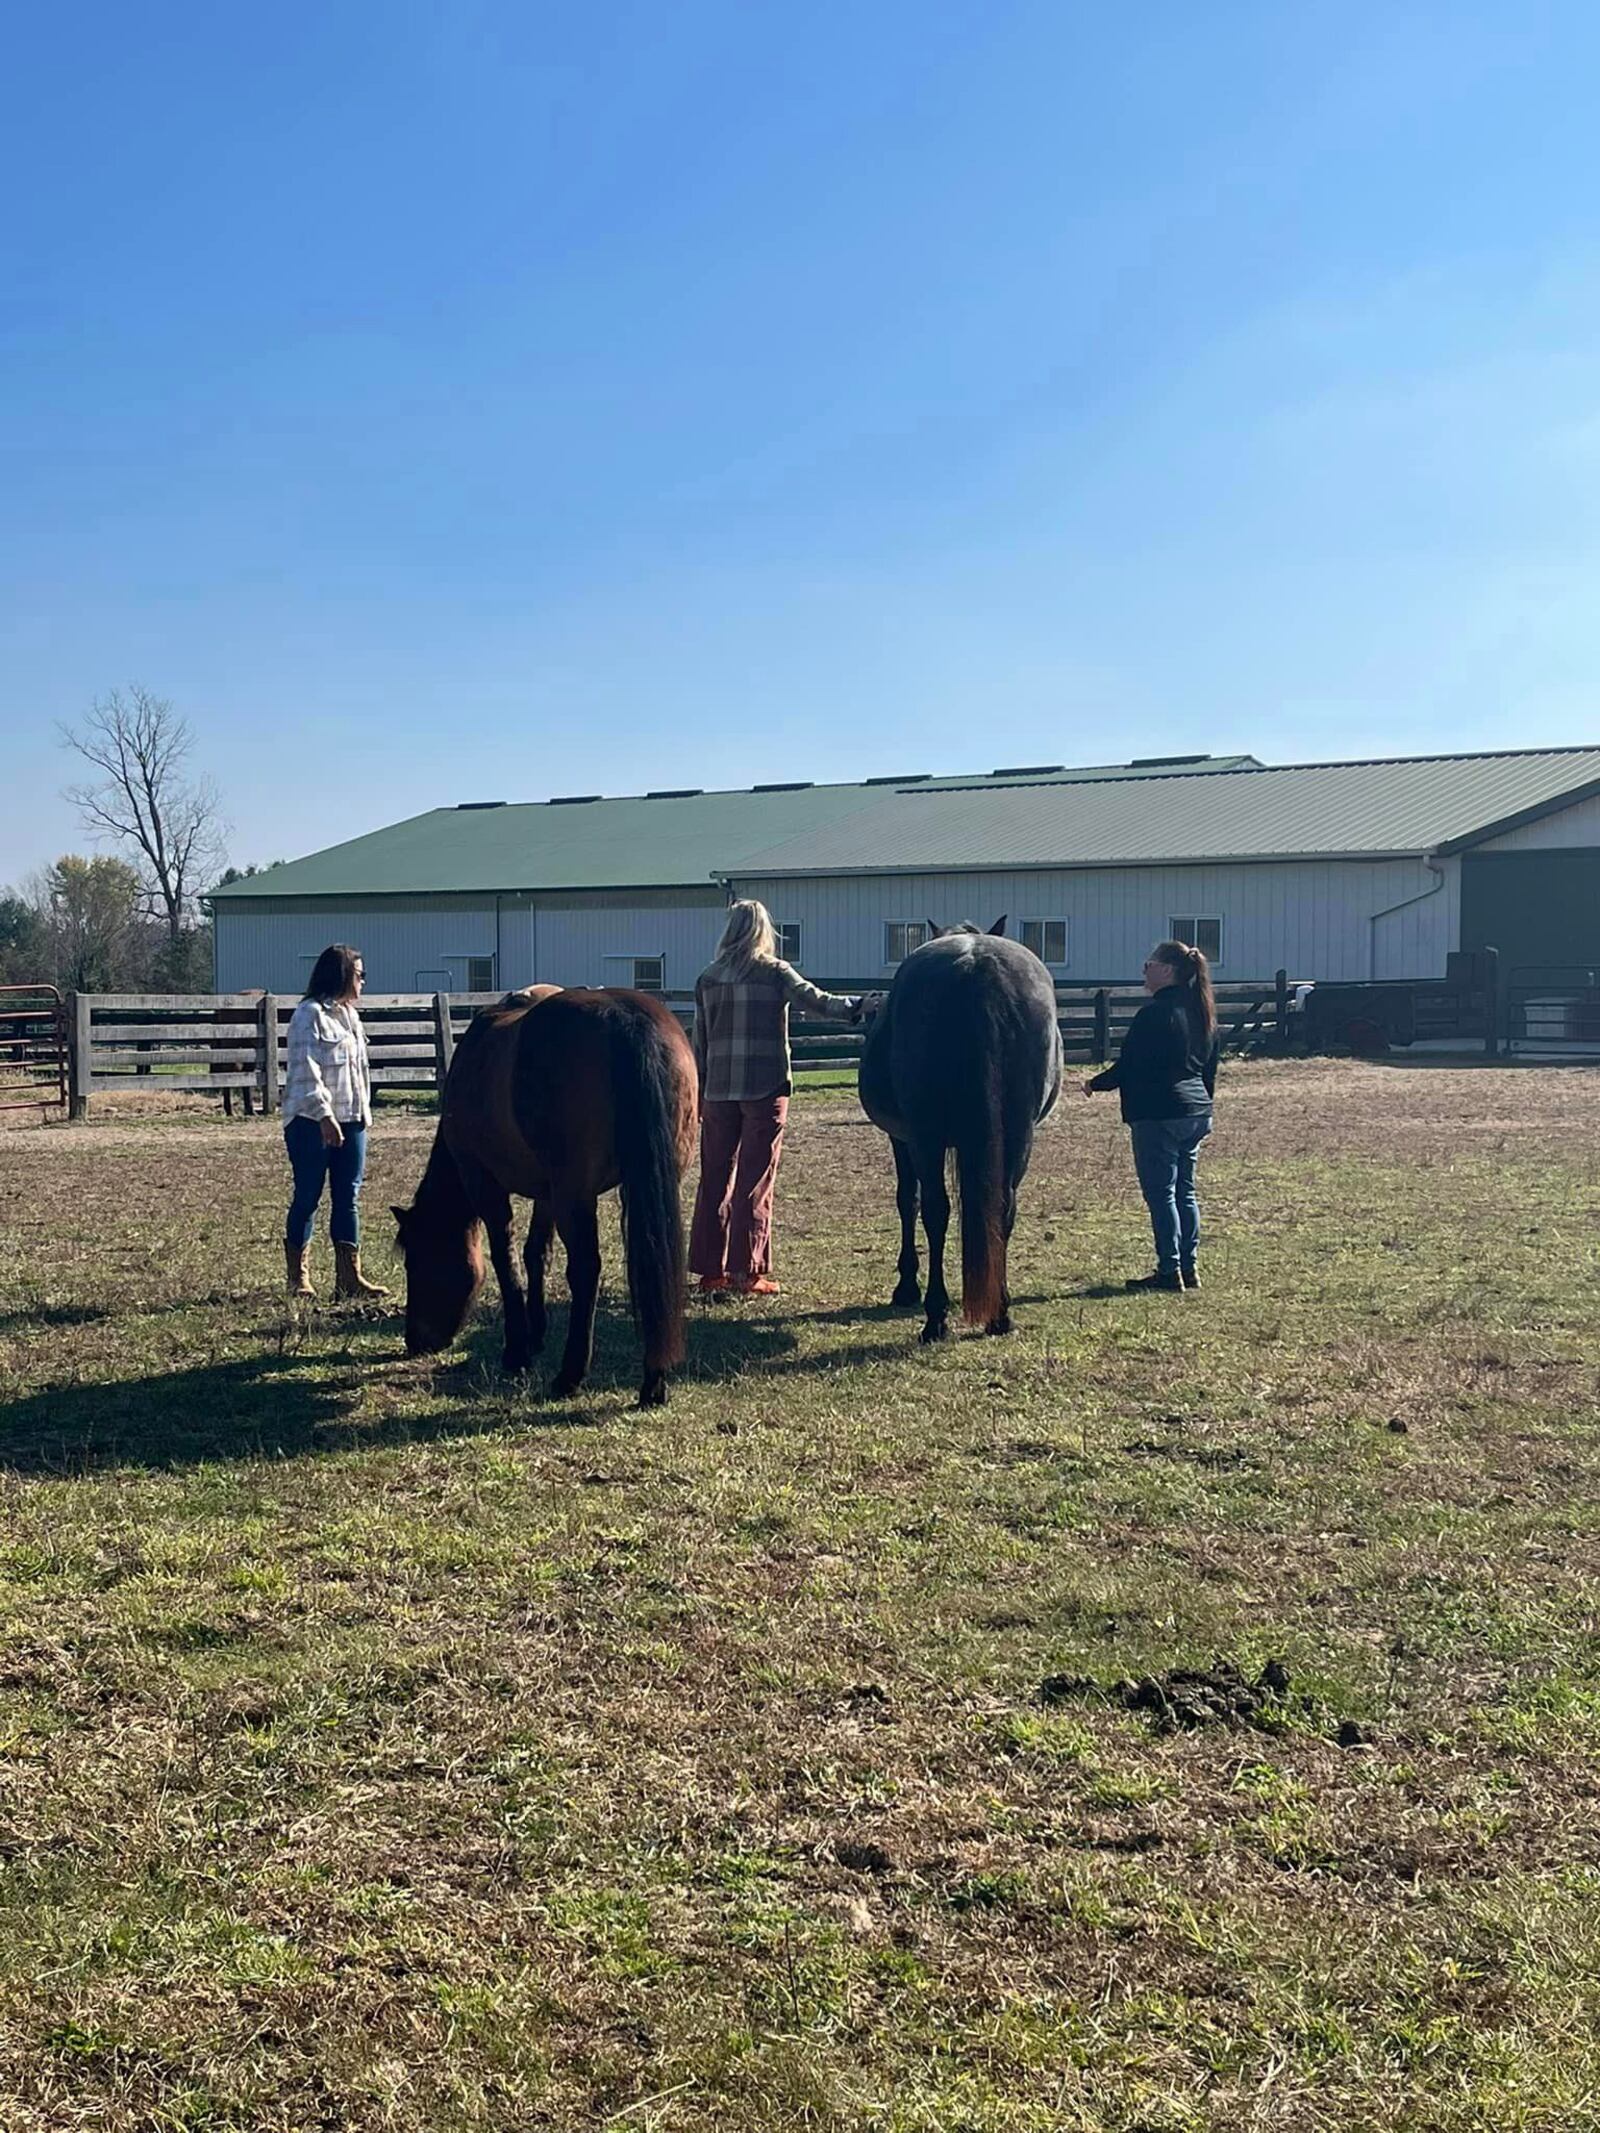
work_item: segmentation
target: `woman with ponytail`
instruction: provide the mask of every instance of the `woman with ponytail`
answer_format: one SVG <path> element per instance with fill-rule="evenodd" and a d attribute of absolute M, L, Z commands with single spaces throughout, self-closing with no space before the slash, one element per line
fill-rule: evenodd
<path fill-rule="evenodd" d="M 1123 1120 L 1130 1127 L 1136 1173 L 1151 1216 L 1158 1265 L 1152 1274 L 1127 1282 L 1129 1289 L 1175 1292 L 1198 1289 L 1199 1208 L 1194 1185 L 1198 1146 L 1211 1131 L 1218 1044 L 1214 996 L 1206 956 L 1198 949 L 1170 939 L 1158 945 L 1144 965 L 1143 982 L 1151 997 L 1131 1022 L 1115 1065 L 1083 1085 L 1085 1095 L 1112 1089 L 1119 1090 Z"/>

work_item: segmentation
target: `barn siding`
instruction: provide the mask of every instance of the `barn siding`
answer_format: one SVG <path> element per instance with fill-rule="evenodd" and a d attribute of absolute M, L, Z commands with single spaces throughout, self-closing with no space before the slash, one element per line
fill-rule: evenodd
<path fill-rule="evenodd" d="M 1486 841 L 1473 849 L 1489 852 L 1582 847 L 1600 847 L 1600 796 L 1596 796 Z"/>
<path fill-rule="evenodd" d="M 1023 917 L 1066 917 L 1069 925 L 1069 981 L 1135 981 L 1150 947 L 1176 915 L 1216 916 L 1224 921 L 1221 977 L 1254 980 L 1286 967 L 1295 980 L 1442 975 L 1459 919 L 1459 868 L 1447 862 L 1443 882 L 1417 858 L 1379 861 L 1294 861 L 1234 865 L 784 879 L 740 879 L 736 892 L 766 901 L 776 918 L 802 924 L 802 961 L 810 975 L 833 981 L 886 977 L 882 930 L 885 920 L 931 918 L 941 925 L 967 918 L 986 927 L 1005 911 L 1014 930 Z"/>
<path fill-rule="evenodd" d="M 219 990 L 263 989 L 287 993 L 302 990 L 316 955 L 329 941 L 347 940 L 362 949 L 370 992 L 465 991 L 467 958 L 496 953 L 497 917 L 493 900 L 371 897 L 336 906 L 219 904 L 217 915 L 216 983 Z M 668 989 L 687 989 L 712 954 L 726 914 L 724 892 L 710 885 L 704 891 L 569 895 L 544 899 L 502 897 L 498 920 L 499 957 L 496 984 L 508 988 L 539 981 L 571 985 L 619 983 L 632 976 L 613 957 L 664 954 Z"/>

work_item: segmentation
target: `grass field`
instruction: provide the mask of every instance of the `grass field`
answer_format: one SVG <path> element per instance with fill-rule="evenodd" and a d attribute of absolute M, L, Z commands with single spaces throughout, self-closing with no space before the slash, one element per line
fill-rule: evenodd
<path fill-rule="evenodd" d="M 694 1310 L 690 1363 L 662 1414 L 632 1412 L 638 1358 L 611 1268 L 595 1386 L 567 1406 L 497 1380 L 490 1310 L 454 1359 L 408 1363 L 393 1314 L 286 1316 L 279 1298 L 284 1165 L 275 1129 L 174 1102 L 0 1141 L 0 2126 L 35 2129 L 633 2129 L 869 2128 L 888 2133 L 1220 2133 L 1252 2128 L 1581 2129 L 1600 2125 L 1600 1287 L 1600 1083 L 1592 1072 L 1294 1063 L 1233 1069 L 1202 1171 L 1211 1228 L 1203 1294 L 1183 1299 L 1101 1293 L 1146 1263 L 1147 1242 L 1114 1109 L 1071 1097 L 1041 1137 L 1012 1264 L 1020 1331 L 919 1350 L 915 1319 L 887 1312 L 895 1239 L 888 1149 L 838 1090 L 798 1100 L 780 1193 L 782 1298 Z M 368 1185 L 369 1270 L 388 1265 L 386 1202 L 411 1195 L 430 1122 L 386 1112 Z"/>

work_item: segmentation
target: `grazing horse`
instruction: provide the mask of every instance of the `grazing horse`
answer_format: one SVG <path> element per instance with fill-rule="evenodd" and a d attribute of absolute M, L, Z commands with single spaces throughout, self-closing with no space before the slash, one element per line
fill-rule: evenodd
<path fill-rule="evenodd" d="M 481 1224 L 504 1302 L 504 1369 L 524 1371 L 546 1338 L 545 1277 L 553 1232 L 565 1246 L 571 1305 L 564 1357 L 550 1390 L 563 1397 L 581 1386 L 590 1365 L 600 1271 L 597 1205 L 600 1194 L 619 1187 L 630 1300 L 645 1352 L 640 1406 L 665 1405 L 667 1371 L 683 1360 L 686 1275 L 679 1184 L 696 1139 L 697 1079 L 692 1052 L 680 1025 L 659 999 L 629 990 L 569 990 L 540 985 L 509 996 L 475 1018 L 458 1046 L 447 1078 L 436 1140 L 412 1207 L 394 1208 L 406 1270 L 406 1346 L 413 1354 L 439 1351 L 456 1338 L 484 1278 Z M 525 1250 L 527 1291 L 517 1268 L 511 1197 L 515 1194 L 535 1203 Z"/>
<path fill-rule="evenodd" d="M 901 1237 L 895 1305 L 919 1304 L 916 1220 L 919 1192 L 929 1260 L 923 1342 L 945 1338 L 950 1308 L 942 1261 L 951 1206 L 945 1176 L 946 1151 L 955 1150 L 960 1199 L 963 1316 L 995 1335 L 1011 1330 L 1005 1258 L 1036 1125 L 1054 1106 L 1061 1083 L 1062 1051 L 1054 984 L 1041 961 L 1021 945 L 1001 937 L 1004 917 L 988 935 L 967 924 L 939 932 L 902 962 L 864 1045 L 859 1074 L 860 1098 L 869 1117 L 891 1136 L 895 1156 Z"/>

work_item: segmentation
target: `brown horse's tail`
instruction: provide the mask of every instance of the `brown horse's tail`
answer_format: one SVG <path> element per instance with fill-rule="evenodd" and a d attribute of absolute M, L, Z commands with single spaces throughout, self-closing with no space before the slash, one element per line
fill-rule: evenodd
<path fill-rule="evenodd" d="M 666 1034 L 645 1013 L 622 1008 L 611 1017 L 613 1098 L 624 1246 L 632 1311 L 643 1344 L 646 1371 L 667 1371 L 683 1361 L 686 1273 L 677 1143 L 679 1109 L 677 1060 Z"/>
<path fill-rule="evenodd" d="M 1007 1146 L 1003 1065 L 996 1044 L 985 1046 L 977 1063 L 979 1110 L 957 1144 L 962 1262 L 962 1312 L 966 1322 L 987 1327 L 999 1321 L 1006 1311 L 1006 1243 L 1004 1221 Z"/>

